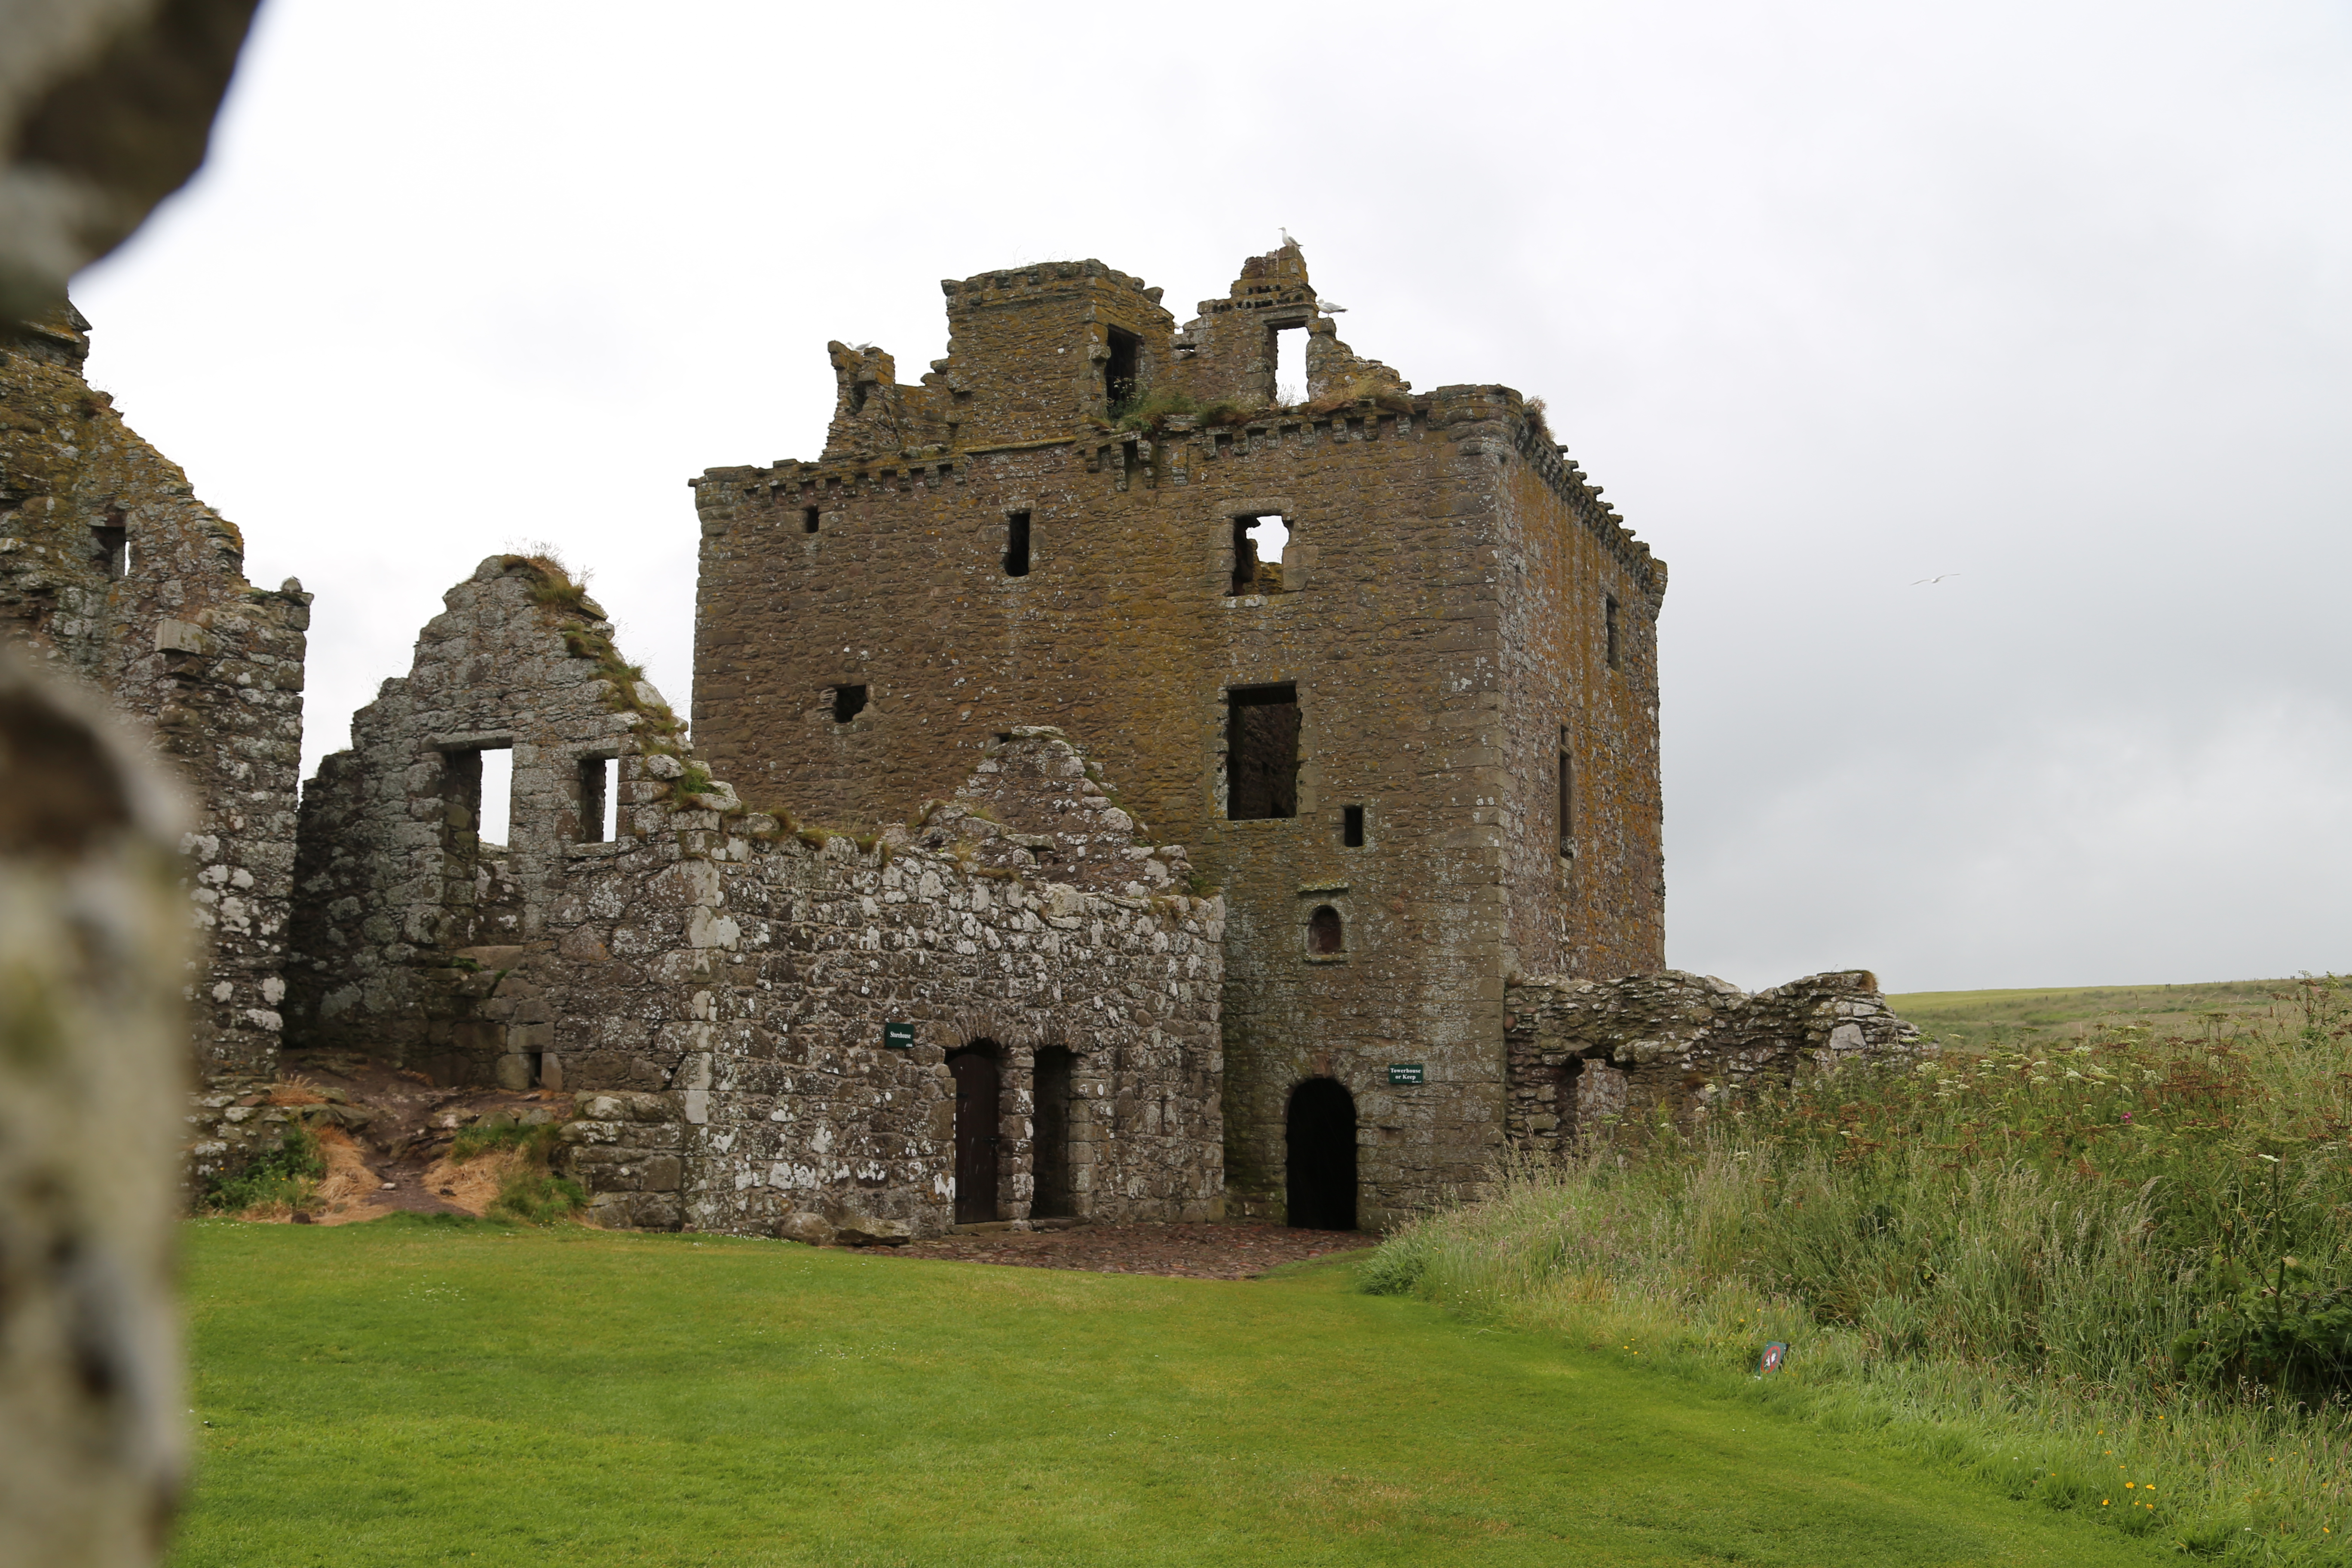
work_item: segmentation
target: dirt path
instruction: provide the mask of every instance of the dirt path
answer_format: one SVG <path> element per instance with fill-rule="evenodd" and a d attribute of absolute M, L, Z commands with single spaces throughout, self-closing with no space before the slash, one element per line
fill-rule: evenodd
<path fill-rule="evenodd" d="M 868 1249 L 867 1256 L 908 1258 L 943 1258 L 1019 1267 L 1226 1279 L 1251 1279 L 1282 1264 L 1373 1247 L 1378 1238 L 1362 1233 L 1309 1230 L 1255 1224 L 1105 1224 L 1026 1233 L 998 1232 L 954 1236 Z"/>
<path fill-rule="evenodd" d="M 325 1205 L 310 1222 L 329 1225 L 358 1223 L 394 1212 L 480 1214 L 496 1191 L 477 1192 L 497 1162 L 485 1160 L 454 1173 L 442 1164 L 457 1129 L 501 1110 L 520 1121 L 547 1120 L 562 1114 L 554 1101 L 566 1097 L 547 1091 L 509 1092 L 475 1088 L 437 1088 L 411 1074 L 341 1057 L 289 1058 L 286 1079 L 267 1102 L 289 1108 L 313 1106 L 330 1164 L 330 1175 L 320 1190 Z"/>

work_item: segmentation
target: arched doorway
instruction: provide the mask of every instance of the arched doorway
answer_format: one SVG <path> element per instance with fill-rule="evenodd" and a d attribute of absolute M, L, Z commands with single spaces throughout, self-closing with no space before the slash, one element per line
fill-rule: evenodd
<path fill-rule="evenodd" d="M 950 1056 L 947 1062 L 956 1086 L 954 1218 L 957 1224 L 987 1223 L 997 1219 L 998 1155 L 1001 1119 L 1000 1070 L 992 1041 L 977 1041 Z"/>
<path fill-rule="evenodd" d="M 1295 1088 L 1289 1102 L 1286 1129 L 1287 1217 L 1292 1226 L 1332 1230 L 1357 1229 L 1357 1133 L 1355 1104 L 1348 1089 L 1333 1079 L 1318 1078 L 1307 1080 Z"/>

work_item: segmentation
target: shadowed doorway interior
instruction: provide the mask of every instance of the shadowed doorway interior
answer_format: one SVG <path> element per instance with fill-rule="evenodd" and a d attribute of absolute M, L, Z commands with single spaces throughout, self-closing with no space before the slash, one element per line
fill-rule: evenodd
<path fill-rule="evenodd" d="M 1071 1153 L 1071 1107 L 1074 1057 L 1066 1047 L 1041 1047 L 1034 1056 L 1034 1105 L 1033 1143 L 1034 1197 L 1031 1212 L 1032 1218 L 1066 1217 L 1076 1214 Z"/>
<path fill-rule="evenodd" d="M 976 1041 L 947 1060 L 956 1086 L 954 1221 L 959 1224 L 989 1223 L 996 1218 L 1000 1108 L 1000 1073 L 992 1041 Z"/>
<path fill-rule="evenodd" d="M 1286 1198 L 1288 1223 L 1297 1227 L 1332 1230 L 1357 1229 L 1357 1170 L 1356 1110 L 1348 1089 L 1332 1079 L 1311 1079 L 1300 1084 L 1291 1095 L 1286 1120 Z"/>

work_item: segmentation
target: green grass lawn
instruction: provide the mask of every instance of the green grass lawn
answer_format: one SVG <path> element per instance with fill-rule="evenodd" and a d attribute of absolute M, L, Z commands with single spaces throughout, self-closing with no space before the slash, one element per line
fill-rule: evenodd
<path fill-rule="evenodd" d="M 2304 1008 L 2291 997 L 2304 989 L 2296 979 L 2191 984 L 1997 990 L 1890 994 L 1886 1000 L 1899 1015 L 1949 1045 L 1979 1049 L 1996 1037 L 2016 1039 L 2029 1036 L 2077 1036 L 2098 1025 L 2145 1025 L 2159 1037 L 2199 1037 L 2233 1018 L 2250 1016 L 2276 1020 L 2301 1017 Z"/>
<path fill-rule="evenodd" d="M 1213 1282 L 898 1260 L 771 1242 L 387 1222 L 332 1229 L 204 1221 L 186 1232 L 199 1468 L 172 1563 L 183 1568 L 439 1563 L 845 1564 L 1391 1563 L 2124 1564 L 2169 1553 L 2004 1496 L 1985 1480 L 1871 1451 L 1868 1441 L 1780 1414 L 1770 1384 L 1737 1396 L 1706 1392 L 1630 1356 L 1472 1324 L 1418 1300 L 1356 1294 L 1349 1265 L 1309 1267 L 1256 1282 Z"/>

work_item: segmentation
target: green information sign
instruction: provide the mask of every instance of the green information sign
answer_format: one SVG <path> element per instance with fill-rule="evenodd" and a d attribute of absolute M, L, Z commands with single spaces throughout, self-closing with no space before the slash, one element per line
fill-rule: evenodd
<path fill-rule="evenodd" d="M 1422 1063 L 1391 1063 L 1388 1067 L 1388 1081 L 1391 1086 L 1407 1085 L 1418 1086 L 1424 1082 L 1424 1068 Z"/>
<path fill-rule="evenodd" d="M 911 1048 L 915 1040 L 915 1027 L 911 1022 L 885 1022 L 884 1043 L 887 1048 Z"/>

